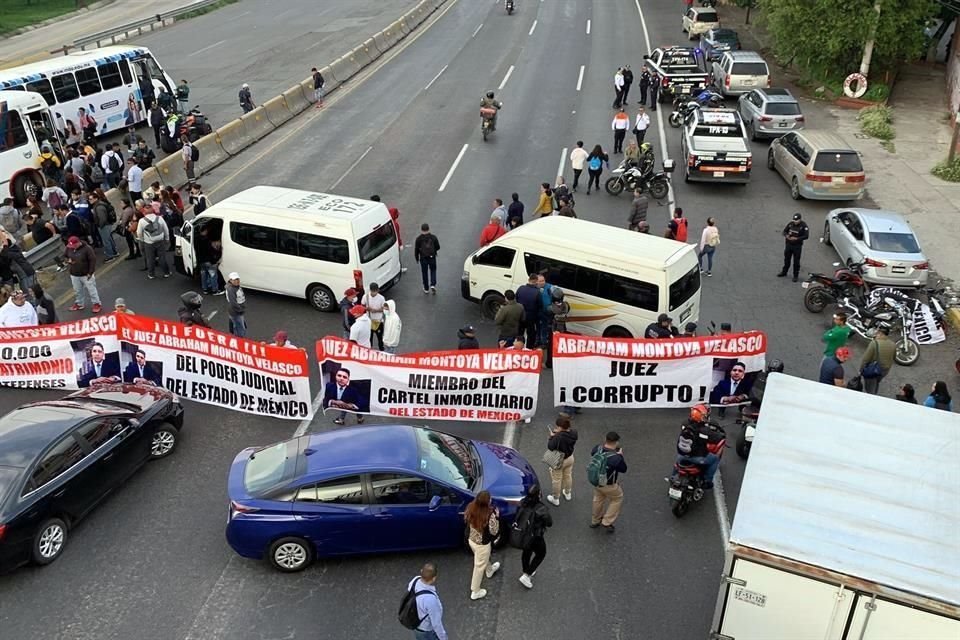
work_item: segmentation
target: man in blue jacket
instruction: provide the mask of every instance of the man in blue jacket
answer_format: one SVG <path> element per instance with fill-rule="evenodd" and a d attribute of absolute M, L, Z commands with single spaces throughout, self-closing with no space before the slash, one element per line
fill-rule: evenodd
<path fill-rule="evenodd" d="M 541 292 L 537 285 L 539 278 L 538 274 L 530 273 L 528 283 L 518 288 L 516 292 L 516 300 L 523 306 L 525 313 L 526 344 L 531 348 L 538 346 L 539 320 L 542 307 Z"/>

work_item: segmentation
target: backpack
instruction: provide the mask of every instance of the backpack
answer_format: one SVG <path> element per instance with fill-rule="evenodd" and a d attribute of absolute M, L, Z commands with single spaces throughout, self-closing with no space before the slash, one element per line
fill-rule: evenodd
<path fill-rule="evenodd" d="M 193 211 L 194 215 L 198 215 L 207 209 L 209 203 L 208 202 L 206 195 L 202 194 L 197 196 L 193 205 Z"/>
<path fill-rule="evenodd" d="M 519 510 L 510 528 L 508 541 L 511 547 L 523 550 L 528 547 L 534 535 L 535 515 L 536 517 L 535 508 L 527 506 L 522 506 Z"/>
<path fill-rule="evenodd" d="M 57 167 L 52 158 L 53 157 L 44 157 L 40 156 L 42 157 L 41 164 L 41 169 L 44 174 L 48 177 L 52 177 L 56 175 L 57 171 Z"/>
<path fill-rule="evenodd" d="M 599 156 L 594 156 L 589 159 L 589 163 L 588 165 L 590 170 L 595 171 L 602 169 L 602 158 Z"/>
<path fill-rule="evenodd" d="M 148 216 L 143 218 L 146 222 L 144 229 L 144 233 L 152 239 L 154 239 L 163 235 L 162 229 L 158 222 L 158 217 L 154 214 L 150 214 L 154 216 L 152 219 Z"/>
<path fill-rule="evenodd" d="M 688 237 L 687 230 L 687 220 L 684 218 L 675 218 L 676 226 L 676 241 L 686 242 Z"/>
<path fill-rule="evenodd" d="M 49 193 L 47 202 L 49 209 L 54 210 L 64 204 L 63 198 L 60 196 L 58 191 L 54 190 Z"/>
<path fill-rule="evenodd" d="M 415 591 L 418 582 L 416 581 L 405 594 L 401 602 L 398 612 L 398 620 L 405 628 L 413 630 L 417 629 L 424 618 L 420 618 L 417 608 L 416 597 L 425 594 L 432 594 L 432 592 L 427 590 Z"/>
<path fill-rule="evenodd" d="M 602 487 L 608 485 L 607 462 L 608 458 L 613 455 L 613 452 L 608 451 L 601 446 L 592 456 L 587 466 L 587 477 L 590 484 L 595 487 Z"/>
<path fill-rule="evenodd" d="M 195 162 L 199 161 L 200 157 L 200 150 L 195 145 L 191 145 L 191 162 Z"/>
<path fill-rule="evenodd" d="M 75 216 L 78 221 L 81 232 L 81 235 L 85 237 L 90 236 L 92 231 L 90 223 L 82 216 L 74 212 L 72 212 L 67 215 Z"/>
<path fill-rule="evenodd" d="M 117 224 L 117 215 L 115 209 L 113 205 L 106 201 L 104 201 L 106 212 L 106 220 L 107 224 Z"/>
<path fill-rule="evenodd" d="M 104 174 L 100 165 L 97 164 L 92 165 L 90 176 L 93 181 L 98 184 L 102 183 L 104 179 Z"/>
<path fill-rule="evenodd" d="M 420 252 L 422 257 L 429 258 L 435 257 L 436 253 L 435 244 L 432 235 L 426 235 L 423 241 Z"/>
<path fill-rule="evenodd" d="M 120 161 L 115 152 L 108 156 L 108 167 L 111 172 L 119 172 L 121 169 Z"/>

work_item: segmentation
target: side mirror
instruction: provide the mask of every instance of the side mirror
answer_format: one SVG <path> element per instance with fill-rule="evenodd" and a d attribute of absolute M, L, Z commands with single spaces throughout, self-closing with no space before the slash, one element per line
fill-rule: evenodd
<path fill-rule="evenodd" d="M 429 511 L 434 511 L 438 509 L 442 501 L 440 496 L 435 495 L 431 499 L 429 503 Z"/>
<path fill-rule="evenodd" d="M 643 58 L 645 60 L 649 60 L 650 58 L 650 56 L 648 55 L 643 55 L 642 59 Z"/>
<path fill-rule="evenodd" d="M 474 254 L 471 258 L 471 263 L 473 264 L 477 264 L 478 260 L 478 255 Z"/>

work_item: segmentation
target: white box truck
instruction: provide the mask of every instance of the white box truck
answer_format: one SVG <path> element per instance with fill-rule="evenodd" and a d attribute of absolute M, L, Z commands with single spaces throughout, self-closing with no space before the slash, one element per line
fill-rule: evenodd
<path fill-rule="evenodd" d="M 711 640 L 960 640 L 960 415 L 778 374 L 770 375 L 727 547 L 724 572 L 710 635 Z"/>

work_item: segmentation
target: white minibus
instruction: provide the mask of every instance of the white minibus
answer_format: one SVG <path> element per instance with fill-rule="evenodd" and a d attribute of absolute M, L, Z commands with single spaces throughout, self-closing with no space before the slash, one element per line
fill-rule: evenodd
<path fill-rule="evenodd" d="M 525 223 L 467 257 L 462 275 L 461 292 L 464 298 L 481 304 L 483 315 L 492 318 L 503 303 L 505 290 L 517 288 L 527 283 L 530 274 L 544 274 L 548 283 L 561 287 L 571 308 L 566 328 L 572 333 L 610 337 L 643 337 L 645 328 L 662 313 L 668 314 L 680 330 L 686 322 L 697 321 L 699 315 L 701 278 L 694 245 L 573 218 L 551 216 Z"/>
<path fill-rule="evenodd" d="M 41 95 L 33 92 L 0 90 L 0 201 L 9 194 L 19 208 L 25 206 L 27 197 L 34 196 L 39 198 L 45 185 L 40 162 L 41 145 L 48 144 L 60 158 L 64 158 L 60 139 L 46 103 Z"/>
<path fill-rule="evenodd" d="M 233 271 L 240 274 L 244 288 L 303 298 L 320 311 L 335 311 L 344 289 L 377 283 L 383 292 L 399 281 L 401 274 L 399 243 L 388 209 L 383 203 L 335 195 L 268 186 L 255 186 L 212 205 L 185 225 L 177 239 L 176 267 L 192 277 L 199 277 L 198 251 L 203 252 L 202 243 L 217 241 L 221 243 L 222 259 L 218 268 L 223 278 Z"/>

